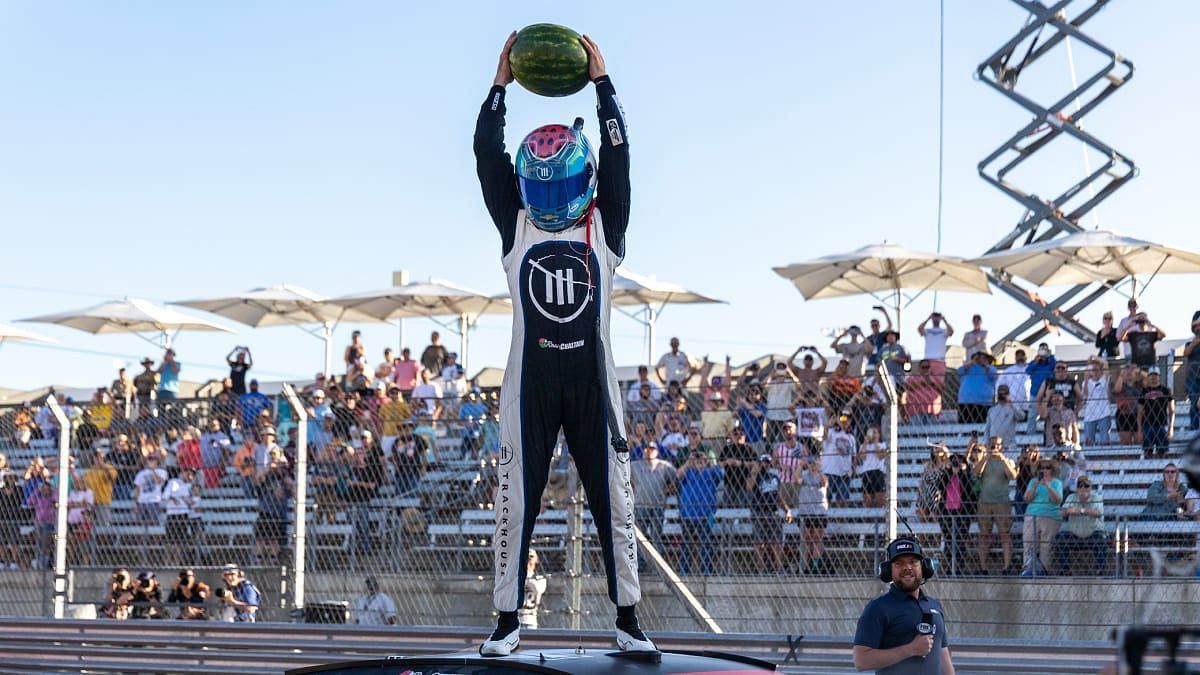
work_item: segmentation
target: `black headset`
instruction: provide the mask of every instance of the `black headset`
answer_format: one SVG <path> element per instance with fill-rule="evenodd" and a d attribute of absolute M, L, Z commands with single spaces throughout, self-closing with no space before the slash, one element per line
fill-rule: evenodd
<path fill-rule="evenodd" d="M 914 537 L 899 537 L 887 545 L 884 558 L 880 561 L 878 569 L 878 578 L 885 583 L 889 583 L 893 581 L 891 564 L 898 556 L 910 554 L 918 556 L 920 560 L 923 581 L 927 581 L 934 577 L 935 573 L 932 560 L 924 555 L 921 547 Z"/>

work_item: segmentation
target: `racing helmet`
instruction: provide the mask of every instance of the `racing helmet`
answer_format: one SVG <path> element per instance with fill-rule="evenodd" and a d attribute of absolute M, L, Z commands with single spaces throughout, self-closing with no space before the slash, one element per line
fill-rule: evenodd
<path fill-rule="evenodd" d="M 571 127 L 555 124 L 539 127 L 526 136 L 522 141 L 517 152 L 515 165 L 521 195 L 530 221 L 539 229 L 550 232 L 560 232 L 579 223 L 587 214 L 595 198 L 597 175 L 597 161 L 590 144 L 582 132 L 583 118 L 577 118 Z"/>

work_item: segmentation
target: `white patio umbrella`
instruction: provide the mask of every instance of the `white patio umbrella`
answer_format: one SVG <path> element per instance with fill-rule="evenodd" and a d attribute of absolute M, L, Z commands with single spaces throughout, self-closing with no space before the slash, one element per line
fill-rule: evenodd
<path fill-rule="evenodd" d="M 1083 284 L 1132 277 L 1136 294 L 1137 275 L 1152 275 L 1143 286 L 1160 273 L 1200 273 L 1200 253 L 1174 248 L 1108 231 L 1095 230 L 1076 233 L 1018 248 L 993 253 L 968 261 L 997 271 L 1009 273 L 1039 285 Z"/>
<path fill-rule="evenodd" d="M 156 343 L 140 333 L 158 333 L 160 337 L 158 344 L 164 348 L 169 347 L 180 330 L 191 330 L 233 332 L 228 328 L 218 323 L 139 298 L 127 298 L 123 300 L 103 303 L 85 308 L 25 319 L 20 321 L 57 324 L 96 334 L 119 333 L 134 333 L 152 343 Z"/>
<path fill-rule="evenodd" d="M 170 303 L 206 311 L 255 328 L 285 325 L 298 326 L 324 341 L 324 373 L 330 373 L 332 366 L 332 332 L 340 321 L 363 322 L 375 322 L 372 317 L 340 307 L 324 304 L 325 297 L 303 287 L 287 284 L 280 285 L 253 289 L 237 295 L 205 299 L 184 300 Z M 320 331 L 303 328 L 307 324 L 320 324 Z"/>
<path fill-rule="evenodd" d="M 654 334 L 656 321 L 667 304 L 703 304 L 724 303 L 724 301 L 695 292 L 673 283 L 660 280 L 653 275 L 642 275 L 618 267 L 614 276 L 611 294 L 612 305 L 616 307 L 629 306 L 642 306 L 643 319 L 634 314 L 622 312 L 643 324 L 647 330 L 647 364 L 654 364 Z"/>
<path fill-rule="evenodd" d="M 901 290 L 916 289 L 909 302 L 926 290 L 990 293 L 987 276 L 978 265 L 957 257 L 915 250 L 893 244 L 886 243 L 879 245 L 869 245 L 847 253 L 835 254 L 800 263 L 773 268 L 776 273 L 792 282 L 806 300 L 862 294 L 875 295 L 886 293 L 892 295 L 897 316 L 896 329 L 900 330 Z"/>
<path fill-rule="evenodd" d="M 353 311 L 380 321 L 387 321 L 411 317 L 435 318 L 455 315 L 459 320 L 461 363 L 465 369 L 468 365 L 469 343 L 469 331 L 481 314 L 512 314 L 512 302 L 505 296 L 494 296 L 444 280 L 431 278 L 427 281 L 419 281 L 397 286 L 351 294 L 329 299 L 322 304 Z"/>
<path fill-rule="evenodd" d="M 6 341 L 24 341 L 35 342 L 56 343 L 58 340 L 6 323 L 0 323 L 0 346 Z"/>

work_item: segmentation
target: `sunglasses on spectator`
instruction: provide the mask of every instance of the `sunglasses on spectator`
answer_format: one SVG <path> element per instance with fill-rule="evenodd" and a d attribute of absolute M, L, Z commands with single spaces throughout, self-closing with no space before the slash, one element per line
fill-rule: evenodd
<path fill-rule="evenodd" d="M 1164 474 L 1176 474 L 1179 472 L 1175 469 L 1166 469 L 1165 471 L 1164 469 Z"/>
<path fill-rule="evenodd" d="M 1068 369 L 1064 366 L 1056 366 L 1055 369 L 1057 371 L 1064 371 Z"/>
<path fill-rule="evenodd" d="M 1077 485 L 1078 488 L 1090 488 L 1091 484 L 1087 482 L 1078 482 Z"/>

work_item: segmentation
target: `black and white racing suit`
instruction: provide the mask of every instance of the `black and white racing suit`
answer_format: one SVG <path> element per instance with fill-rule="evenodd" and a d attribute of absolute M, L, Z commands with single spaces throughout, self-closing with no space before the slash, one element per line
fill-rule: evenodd
<path fill-rule="evenodd" d="M 522 605 L 528 547 L 560 427 L 580 475 L 601 544 L 610 599 L 619 606 L 633 605 L 640 599 L 628 453 L 614 451 L 611 429 L 623 439 L 622 404 L 609 343 L 610 295 L 614 271 L 622 260 L 630 200 L 628 148 L 624 118 L 611 81 L 607 76 L 595 79 L 601 133 L 595 209 L 579 225 L 557 233 L 544 232 L 527 221 L 513 164 L 504 147 L 505 88 L 493 86 L 479 113 L 474 139 L 477 171 L 488 211 L 502 238 L 502 261 L 514 307 L 512 340 L 501 395 L 500 418 L 501 453 L 496 505 L 494 606 L 500 611 L 513 611 Z"/>

